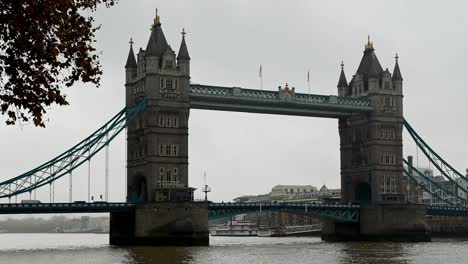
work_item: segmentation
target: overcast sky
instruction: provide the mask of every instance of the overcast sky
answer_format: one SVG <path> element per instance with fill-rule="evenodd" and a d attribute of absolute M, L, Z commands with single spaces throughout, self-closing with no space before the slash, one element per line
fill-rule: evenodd
<path fill-rule="evenodd" d="M 182 27 L 188 32 L 186 39 L 191 58 L 192 82 L 213 85 L 259 88 L 260 82 L 258 75 L 259 65 L 263 65 L 264 88 L 273 90 L 287 82 L 299 92 L 307 92 L 307 68 L 310 68 L 311 87 L 312 93 L 330 95 L 335 93 L 342 59 L 348 81 L 356 71 L 369 33 L 382 67 L 393 71 L 395 53 L 399 54 L 401 71 L 404 81 L 404 116 L 430 145 L 459 170 L 463 172 L 468 165 L 467 157 L 468 129 L 466 122 L 468 90 L 468 28 L 468 3 L 464 1 L 384 1 L 334 1 L 210 0 L 188 1 L 121 0 L 117 6 L 109 9 L 100 8 L 95 14 L 96 19 L 102 26 L 96 37 L 104 72 L 100 89 L 85 85 L 77 85 L 65 90 L 71 105 L 66 107 L 52 107 L 48 115 L 49 121 L 45 129 L 28 125 L 21 127 L 0 125 L 1 180 L 9 179 L 47 161 L 83 139 L 124 107 L 124 66 L 127 57 L 130 37 L 135 41 L 136 48 L 147 46 L 155 7 L 159 9 L 163 29 L 170 45 L 177 52 L 180 44 Z M 203 171 L 207 171 L 208 183 L 212 188 L 210 199 L 217 201 L 227 201 L 241 195 L 267 193 L 276 184 L 306 184 L 339 188 L 339 142 L 337 119 L 328 119 L 192 110 L 190 115 L 189 142 L 189 183 L 197 189 L 195 197 L 202 198 Z M 124 138 L 123 134 L 116 138 L 110 148 L 110 201 L 124 201 L 124 182 L 125 169 Z M 104 161 L 102 152 L 92 163 L 92 195 L 104 194 Z M 74 172 L 73 200 L 87 200 L 87 167 Z M 56 184 L 56 201 L 68 201 L 68 177 Z M 415 154 L 415 146 L 405 131 L 404 146 L 405 155 Z M 48 202 L 48 188 L 38 192 L 38 199 Z M 426 166 L 428 162 L 420 157 L 419 166 Z"/>

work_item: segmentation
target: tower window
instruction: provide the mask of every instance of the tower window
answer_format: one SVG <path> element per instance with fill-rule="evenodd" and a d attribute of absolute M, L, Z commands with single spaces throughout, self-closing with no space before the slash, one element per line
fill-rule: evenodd
<path fill-rule="evenodd" d="M 382 154 L 381 159 L 381 164 L 390 165 L 394 165 L 395 163 L 395 155 L 391 153 L 387 152 L 386 152 Z"/>
<path fill-rule="evenodd" d="M 159 125 L 160 127 L 164 127 L 165 125 L 165 118 L 163 114 L 160 114 L 159 117 Z"/>
<path fill-rule="evenodd" d="M 159 155 L 161 156 L 165 156 L 165 153 L 166 145 L 159 145 Z"/>
<path fill-rule="evenodd" d="M 166 147 L 165 150 L 165 155 L 167 156 L 171 156 L 171 146 L 169 145 L 164 146 Z"/>
<path fill-rule="evenodd" d="M 178 181 L 178 170 L 177 168 L 173 168 L 172 175 L 172 179 L 174 183 L 177 183 Z"/>
<path fill-rule="evenodd" d="M 178 145 L 172 145 L 172 156 L 178 156 Z"/>
<path fill-rule="evenodd" d="M 165 69 L 172 69 L 173 67 L 173 61 L 171 60 L 166 60 L 165 65 Z"/>
<path fill-rule="evenodd" d="M 171 127 L 172 126 L 171 117 L 170 116 L 166 116 L 166 122 L 165 126 L 167 127 Z"/>
<path fill-rule="evenodd" d="M 381 184 L 381 193 L 384 194 L 396 194 L 397 192 L 397 184 L 395 175 L 385 175 L 382 177 Z"/>
<path fill-rule="evenodd" d="M 165 85 L 166 83 L 165 88 L 169 89 L 173 89 L 173 80 L 169 79 L 166 79 L 165 83 Z"/>
<path fill-rule="evenodd" d="M 171 172 L 169 169 L 166 173 L 166 181 L 170 182 L 171 180 Z"/>

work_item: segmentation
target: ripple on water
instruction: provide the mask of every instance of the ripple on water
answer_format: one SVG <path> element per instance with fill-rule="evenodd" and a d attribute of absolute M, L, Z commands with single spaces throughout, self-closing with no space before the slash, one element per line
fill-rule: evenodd
<path fill-rule="evenodd" d="M 54 264 L 59 263 L 81 264 L 102 263 L 120 263 L 133 264 L 154 263 L 227 264 L 251 263 L 280 264 L 295 263 L 374 263 L 378 264 L 419 263 L 429 264 L 434 263 L 455 264 L 468 263 L 468 241 L 448 239 L 427 243 L 326 243 L 315 237 L 297 237 L 273 238 L 251 237 L 211 237 L 211 247 L 117 247 L 108 245 L 108 235 L 96 234 L 0 234 L 0 263 Z"/>

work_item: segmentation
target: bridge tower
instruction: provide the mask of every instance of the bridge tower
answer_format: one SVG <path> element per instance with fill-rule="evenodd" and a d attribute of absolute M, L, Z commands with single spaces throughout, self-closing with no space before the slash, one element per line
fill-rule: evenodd
<path fill-rule="evenodd" d="M 373 43 L 369 41 L 365 46 L 363 57 L 357 70 L 351 81 L 347 83 L 342 64 L 342 69 L 338 84 L 338 92 L 339 96 L 364 97 L 370 99 L 371 105 L 375 110 L 369 113 L 354 114 L 348 118 L 340 118 L 339 123 L 341 158 L 341 186 L 343 203 L 367 203 L 383 201 L 404 202 L 405 187 L 403 183 L 403 165 L 402 161 L 403 155 L 402 135 L 403 123 L 403 105 L 402 78 L 398 63 L 398 55 L 397 57 L 392 75 L 388 69 L 383 70 L 375 53 Z"/>
<path fill-rule="evenodd" d="M 340 148 L 341 158 L 341 185 L 342 199 L 344 203 L 361 203 L 360 210 L 359 223 L 349 223 L 341 221 L 331 220 L 324 221 L 322 229 L 322 239 L 344 241 L 357 240 L 427 241 L 431 239 L 425 219 L 425 205 L 405 204 L 405 181 L 403 177 L 403 150 L 402 140 L 403 118 L 403 97 L 402 76 L 399 68 L 397 55 L 393 75 L 387 69 L 383 70 L 374 51 L 373 43 L 368 40 L 359 66 L 355 74 L 348 84 L 344 73 L 343 64 L 337 88 L 339 96 L 364 97 L 369 99 L 374 110 L 367 113 L 356 113 L 348 117 L 339 119 Z"/>
<path fill-rule="evenodd" d="M 160 19 L 157 15 L 151 28 L 151 34 L 145 50 L 140 49 L 135 60 L 132 44 L 131 44 L 126 66 L 126 106 L 131 108 L 145 97 L 149 98 L 146 109 L 128 126 L 127 135 L 127 201 L 138 202 L 169 201 L 178 200 L 189 201 L 193 200 L 193 188 L 188 187 L 188 122 L 190 110 L 189 96 L 188 96 L 190 76 L 190 58 L 185 39 L 185 30 L 182 31 L 182 39 L 179 51 L 177 56 L 167 42 L 161 26 Z"/>
<path fill-rule="evenodd" d="M 188 124 L 190 109 L 189 93 L 190 71 L 190 58 L 185 39 L 185 30 L 182 31 L 182 39 L 177 56 L 167 42 L 161 26 L 160 18 L 157 14 L 151 27 L 151 34 L 145 50 L 140 48 L 136 57 L 133 48 L 133 41 L 130 41 L 130 49 L 125 67 L 126 75 L 126 107 L 131 108 L 147 97 L 147 106 L 127 127 L 127 201 L 136 203 L 134 211 L 121 213 L 113 212 L 110 219 L 110 244 L 127 245 L 208 245 L 209 241 L 208 226 L 208 211 L 205 203 L 193 203 L 193 188 L 189 187 L 188 178 Z"/>

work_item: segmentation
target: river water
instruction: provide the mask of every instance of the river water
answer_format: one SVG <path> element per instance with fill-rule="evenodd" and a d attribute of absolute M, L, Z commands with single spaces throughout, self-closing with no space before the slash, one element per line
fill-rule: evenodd
<path fill-rule="evenodd" d="M 277 264 L 292 263 L 296 264 L 315 263 L 374 263 L 383 264 L 406 263 L 452 263 L 463 264 L 468 263 L 468 240 L 445 239 L 427 243 L 330 243 L 322 242 L 318 237 L 291 237 L 275 238 L 253 237 L 210 237 L 210 247 L 117 247 L 108 245 L 108 235 L 102 234 L 0 234 L 0 263 L 17 264 L 39 264 L 43 263 L 56 264 L 97 263 L 101 264 L 112 263 L 186 263 L 209 264 L 219 263 L 226 264 L 243 264 L 258 263 Z"/>

